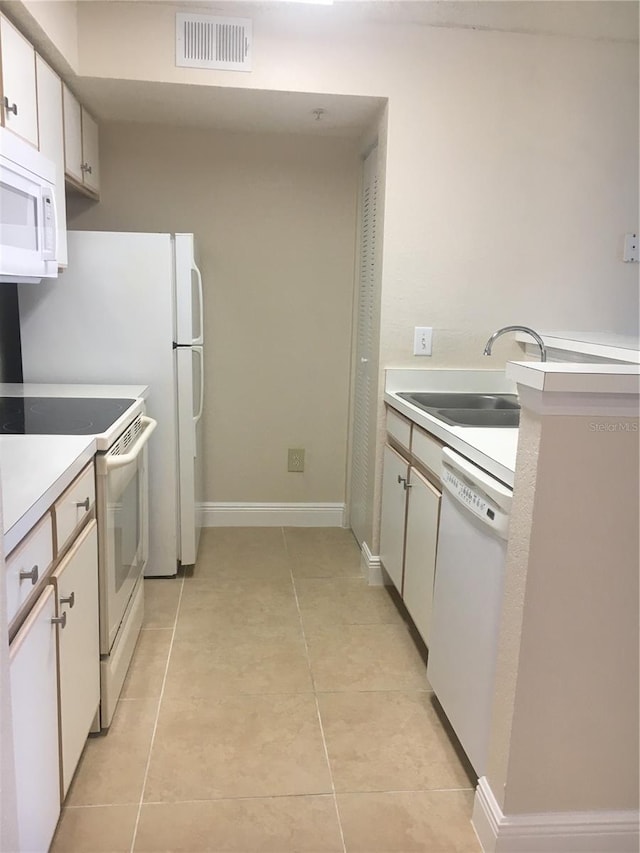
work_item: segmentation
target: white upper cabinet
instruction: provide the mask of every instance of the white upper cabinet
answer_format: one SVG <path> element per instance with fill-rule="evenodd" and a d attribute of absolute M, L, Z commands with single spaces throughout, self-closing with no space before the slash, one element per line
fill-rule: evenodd
<path fill-rule="evenodd" d="M 65 189 L 64 138 L 62 96 L 62 83 L 60 77 L 36 54 L 36 69 L 37 101 L 40 151 L 56 165 L 56 178 L 55 199 L 59 225 L 57 258 L 60 265 L 67 266 L 66 204 Z"/>
<path fill-rule="evenodd" d="M 67 86 L 63 84 L 63 103 L 65 158 L 65 172 L 68 177 L 81 184 L 83 179 L 82 164 L 81 106 Z"/>
<path fill-rule="evenodd" d="M 2 78 L 2 124 L 6 127 L 38 148 L 38 128 L 36 82 L 36 56 L 34 48 L 6 18 L 0 15 L 0 53 Z"/>
<path fill-rule="evenodd" d="M 63 85 L 64 138 L 65 142 L 65 172 L 67 177 L 76 186 L 95 196 L 99 191 L 98 130 L 96 122 L 80 104 L 67 86 Z"/>
<path fill-rule="evenodd" d="M 83 158 L 82 171 L 83 169 L 83 182 L 86 187 L 97 194 L 100 187 L 98 137 L 98 126 L 96 122 L 83 106 L 81 110 L 82 144 Z"/>

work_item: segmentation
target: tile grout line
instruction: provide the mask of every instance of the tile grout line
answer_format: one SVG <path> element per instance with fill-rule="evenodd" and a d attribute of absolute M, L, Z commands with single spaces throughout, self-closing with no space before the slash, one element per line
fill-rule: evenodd
<path fill-rule="evenodd" d="M 150 742 L 148 755 L 145 769 L 136 818 L 134 826 L 130 849 L 130 853 L 133 853 L 137 836 L 148 776 L 151 761 L 151 757 L 156 735 L 169 666 L 174 643 L 183 590 L 184 588 L 185 576 L 183 575 L 180 582 L 180 589 L 175 617 L 172 631 L 172 635 L 166 662 L 161 689 Z"/>
<path fill-rule="evenodd" d="M 302 617 L 290 556 L 284 526 L 282 532 L 286 554 L 288 558 L 290 575 L 299 619 L 308 667 L 313 689 L 313 693 L 326 762 L 329 772 L 333 800 L 343 851 L 343 853 L 347 853 L 347 851 L 337 797 L 324 729 L 322 721 L 314 677 L 311 662 L 304 624 Z"/>

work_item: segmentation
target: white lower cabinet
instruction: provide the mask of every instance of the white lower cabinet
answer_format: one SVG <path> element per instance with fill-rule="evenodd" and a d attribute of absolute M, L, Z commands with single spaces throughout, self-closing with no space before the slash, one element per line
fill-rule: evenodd
<path fill-rule="evenodd" d="M 11 853 L 47 853 L 55 831 L 62 802 L 66 795 L 100 703 L 100 675 L 97 522 L 87 514 L 93 503 L 94 468 L 91 464 L 77 478 L 56 503 L 56 548 L 52 548 L 52 523 L 50 510 L 14 550 L 7 560 L 9 597 L 14 603 L 9 647 L 11 702 L 18 827 L 18 841 Z M 20 599 L 18 587 L 23 574 L 35 597 Z"/>
<path fill-rule="evenodd" d="M 60 809 L 60 789 L 58 727 L 57 660 L 55 595 L 52 587 L 48 585 L 42 593 L 10 646 L 10 678 L 19 844 L 19 851 L 47 851 L 54 833 Z"/>
<path fill-rule="evenodd" d="M 84 746 L 100 701 L 100 670 L 98 614 L 97 525 L 94 520 L 85 528 L 54 572 L 53 579 L 57 593 L 58 613 L 61 620 L 59 634 L 60 736 L 62 772 L 62 799 L 65 797 Z"/>
<path fill-rule="evenodd" d="M 432 610 L 438 528 L 441 498 L 441 492 L 433 485 L 415 468 L 410 468 L 410 489 L 407 513 L 403 591 L 403 601 L 417 629 L 424 641 L 428 646 Z"/>
<path fill-rule="evenodd" d="M 404 548 L 408 477 L 409 479 L 409 463 L 394 448 L 387 444 L 384 449 L 380 543 L 380 558 L 382 565 L 398 591 L 402 594 L 403 578 Z"/>
<path fill-rule="evenodd" d="M 396 446 L 386 444 L 384 450 L 380 534 L 380 559 L 383 567 L 400 594 L 416 628 L 424 641 L 428 646 L 432 612 L 441 492 L 439 488 L 442 445 L 421 429 L 411 425 L 406 430 L 404 421 L 390 409 L 387 414 L 387 435 Z"/>

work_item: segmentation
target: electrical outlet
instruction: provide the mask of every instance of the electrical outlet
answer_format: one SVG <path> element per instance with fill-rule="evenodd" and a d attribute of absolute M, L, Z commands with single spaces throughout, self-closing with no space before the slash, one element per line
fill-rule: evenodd
<path fill-rule="evenodd" d="M 414 345 L 413 354 L 419 356 L 431 356 L 432 352 L 432 335 L 433 331 L 432 327 L 414 327 Z"/>
<path fill-rule="evenodd" d="M 288 472 L 304 472 L 304 464 L 305 452 L 304 448 L 294 449 L 289 448 L 288 451 Z"/>

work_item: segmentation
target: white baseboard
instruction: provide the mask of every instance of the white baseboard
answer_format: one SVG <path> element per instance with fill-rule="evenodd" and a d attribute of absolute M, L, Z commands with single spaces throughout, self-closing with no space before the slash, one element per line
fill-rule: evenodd
<path fill-rule="evenodd" d="M 211 502 L 198 505 L 203 527 L 252 526 L 331 527 L 345 527 L 346 508 L 344 504 L 334 503 L 259 503 L 226 502 Z"/>
<path fill-rule="evenodd" d="M 372 554 L 366 542 L 363 542 L 361 548 L 361 566 L 363 575 L 367 580 L 369 585 L 376 585 L 380 586 L 389 584 L 389 580 L 381 565 L 380 557 Z"/>
<path fill-rule="evenodd" d="M 637 853 L 640 841 L 639 830 L 640 811 L 610 811 L 568 812 L 504 815 L 485 777 L 481 777 L 476 791 L 472 818 L 472 822 L 484 853 Z"/>

